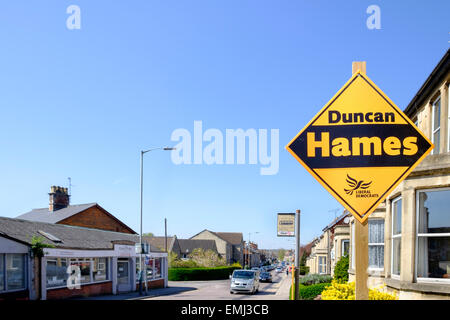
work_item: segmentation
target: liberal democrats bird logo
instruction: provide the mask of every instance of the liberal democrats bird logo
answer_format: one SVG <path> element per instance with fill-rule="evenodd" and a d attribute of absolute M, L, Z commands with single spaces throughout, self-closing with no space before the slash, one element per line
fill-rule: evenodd
<path fill-rule="evenodd" d="M 347 174 L 347 178 L 346 180 L 348 184 L 351 189 L 344 189 L 344 190 L 347 194 L 352 195 L 353 193 L 353 191 L 355 191 L 358 189 L 367 189 L 371 185 L 372 181 L 366 183 L 365 184 L 363 180 L 358 181 L 352 178 Z"/>

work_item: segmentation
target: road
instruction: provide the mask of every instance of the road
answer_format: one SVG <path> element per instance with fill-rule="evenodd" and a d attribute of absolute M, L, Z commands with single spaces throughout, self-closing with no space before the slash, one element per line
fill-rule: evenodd
<path fill-rule="evenodd" d="M 253 295 L 244 293 L 240 293 L 230 294 L 230 280 L 198 281 L 169 281 L 169 287 L 179 287 L 190 288 L 194 290 L 185 291 L 175 294 L 155 297 L 144 299 L 147 300 L 288 300 L 291 280 L 291 276 L 287 277 L 285 273 L 275 273 L 273 270 L 273 283 L 260 283 L 260 287 L 259 292 Z"/>

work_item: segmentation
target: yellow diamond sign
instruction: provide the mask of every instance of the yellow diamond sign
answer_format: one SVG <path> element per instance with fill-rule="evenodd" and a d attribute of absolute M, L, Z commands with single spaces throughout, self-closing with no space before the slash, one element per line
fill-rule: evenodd
<path fill-rule="evenodd" d="M 433 149 L 433 144 L 424 136 L 404 113 L 363 73 L 357 72 L 351 78 L 323 108 L 289 144 L 285 147 L 332 195 L 361 222 L 365 221 L 368 217 L 387 196 L 425 157 Z"/>

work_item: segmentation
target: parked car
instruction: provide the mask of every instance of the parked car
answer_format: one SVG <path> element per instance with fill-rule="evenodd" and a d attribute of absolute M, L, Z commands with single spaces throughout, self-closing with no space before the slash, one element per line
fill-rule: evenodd
<path fill-rule="evenodd" d="M 267 272 L 261 272 L 259 278 L 260 282 L 272 282 L 272 277 L 271 273 Z"/>
<path fill-rule="evenodd" d="M 248 292 L 253 294 L 259 291 L 259 283 L 260 285 L 259 278 L 260 272 L 255 270 L 245 270 L 241 269 L 239 270 L 234 270 L 232 276 L 231 274 L 231 278 L 230 293 L 232 294 L 236 292 Z"/>
<path fill-rule="evenodd" d="M 279 273 L 283 272 L 283 268 L 282 267 L 278 267 L 274 270 L 278 273 Z"/>

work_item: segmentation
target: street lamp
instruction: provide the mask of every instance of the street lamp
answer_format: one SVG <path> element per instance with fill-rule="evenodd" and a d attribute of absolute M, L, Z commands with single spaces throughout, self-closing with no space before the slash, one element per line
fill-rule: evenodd
<path fill-rule="evenodd" d="M 249 232 L 248 235 L 249 235 L 248 239 L 249 239 L 247 246 L 247 263 L 249 267 L 251 267 L 250 256 L 250 235 L 253 234 L 257 234 L 260 232 Z"/>
<path fill-rule="evenodd" d="M 139 263 L 140 269 L 139 290 L 139 294 L 142 295 L 142 280 L 144 274 L 145 288 L 145 292 L 147 295 L 147 289 L 146 272 L 144 272 L 142 255 L 143 247 L 142 237 L 143 207 L 143 157 L 145 153 L 156 150 L 163 150 L 167 151 L 176 150 L 176 148 L 166 147 L 158 147 L 150 149 L 141 151 L 140 162 L 140 250 Z"/>

